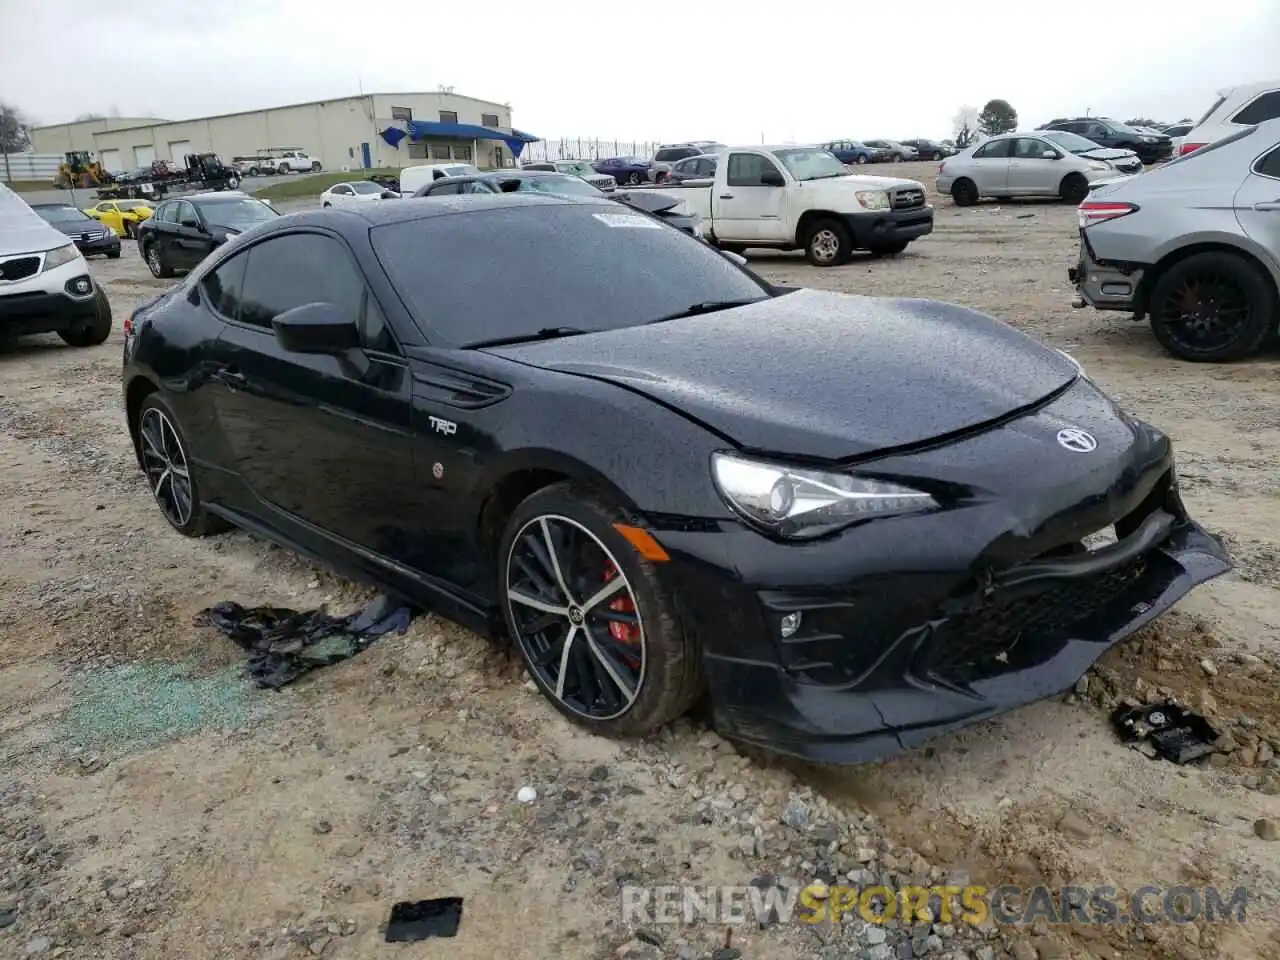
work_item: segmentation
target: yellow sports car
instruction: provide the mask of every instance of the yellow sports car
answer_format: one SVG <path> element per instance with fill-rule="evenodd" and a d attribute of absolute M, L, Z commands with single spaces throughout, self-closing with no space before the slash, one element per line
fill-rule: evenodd
<path fill-rule="evenodd" d="M 117 235 L 131 238 L 135 236 L 138 223 L 153 216 L 154 210 L 147 201 L 135 200 L 110 200 L 101 202 L 95 206 L 84 210 L 87 215 L 100 221 L 110 227 Z"/>

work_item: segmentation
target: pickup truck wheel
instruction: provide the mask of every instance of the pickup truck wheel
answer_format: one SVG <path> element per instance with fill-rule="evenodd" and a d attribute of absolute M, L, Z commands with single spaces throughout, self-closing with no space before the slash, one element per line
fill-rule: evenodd
<path fill-rule="evenodd" d="M 855 164 L 863 164 L 867 163 L 867 157 L 864 155 L 858 155 L 855 160 Z"/>
<path fill-rule="evenodd" d="M 941 152 L 935 151 L 930 158 L 934 161 L 940 161 L 943 157 Z"/>
<path fill-rule="evenodd" d="M 322 168 L 322 164 L 318 161 L 314 161 L 311 166 L 311 170 L 314 172 L 320 172 Z"/>
<path fill-rule="evenodd" d="M 816 222 L 810 228 L 805 241 L 805 256 L 812 265 L 822 267 L 840 265 L 848 262 L 852 253 L 852 243 L 847 230 L 844 225 L 834 219 L 824 219 Z"/>
<path fill-rule="evenodd" d="M 1080 204 L 1089 194 L 1089 183 L 1080 173 L 1072 173 L 1064 177 L 1061 183 L 1059 193 L 1063 201 L 1074 204 Z"/>
<path fill-rule="evenodd" d="M 281 164 L 276 168 L 278 173 L 282 175 L 286 175 L 290 172 L 290 168 L 289 164 L 285 163 L 286 164 Z"/>
<path fill-rule="evenodd" d="M 979 193 L 975 183 L 967 178 L 960 178 L 954 183 L 951 191 L 952 197 L 957 206 L 968 206 L 976 204 L 979 199 Z"/>

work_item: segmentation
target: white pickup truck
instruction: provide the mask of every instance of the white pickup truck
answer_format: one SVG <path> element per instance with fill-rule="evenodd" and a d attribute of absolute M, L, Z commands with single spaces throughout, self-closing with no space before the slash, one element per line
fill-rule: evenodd
<path fill-rule="evenodd" d="M 320 159 L 311 156 L 300 150 L 290 150 L 273 157 L 265 158 L 261 161 L 260 167 L 263 172 L 270 173 L 284 174 L 308 171 L 318 172 L 323 168 Z"/>
<path fill-rule="evenodd" d="M 911 241 L 932 232 L 934 215 L 922 183 L 911 180 L 854 174 L 832 154 L 820 147 L 792 146 L 731 147 L 719 153 L 714 179 L 687 180 L 677 186 L 652 188 L 678 192 L 689 213 L 700 215 L 707 239 L 726 251 L 739 252 L 746 248 L 803 249 L 812 265 L 829 266 L 846 263 L 855 249 L 888 256 L 902 252 Z"/>

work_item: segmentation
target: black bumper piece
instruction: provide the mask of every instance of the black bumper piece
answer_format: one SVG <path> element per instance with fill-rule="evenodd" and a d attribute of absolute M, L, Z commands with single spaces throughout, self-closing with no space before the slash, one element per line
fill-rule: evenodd
<path fill-rule="evenodd" d="M 915 240 L 932 232 L 934 221 L 933 207 L 925 206 L 908 209 L 846 214 L 843 218 L 855 249 L 872 250 Z"/>
<path fill-rule="evenodd" d="M 84 297 L 73 297 L 65 293 L 53 294 L 40 292 L 0 295 L 0 338 L 67 331 L 84 321 L 93 319 L 96 315 L 95 298 L 92 294 Z M 74 279 L 71 284 L 88 277 Z"/>
<path fill-rule="evenodd" d="M 87 240 L 76 239 L 74 243 L 83 256 L 119 254 L 121 250 L 121 242 L 119 237 L 112 232 L 103 238 Z"/>

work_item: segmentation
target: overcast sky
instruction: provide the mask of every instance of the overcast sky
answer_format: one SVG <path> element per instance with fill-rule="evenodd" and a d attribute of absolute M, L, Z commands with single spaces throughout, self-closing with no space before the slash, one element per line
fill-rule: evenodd
<path fill-rule="evenodd" d="M 39 4 L 28 0 L 0 0 L 0 100 L 14 104 L 39 123 L 62 122 L 86 111 L 187 118 L 370 92 L 432 90 L 447 84 L 460 93 L 512 105 L 514 125 L 542 137 L 594 137 L 642 141 L 698 138 L 744 142 L 950 135 L 957 108 L 1001 96 L 1013 104 L 1024 127 L 1083 111 L 1125 119 L 1138 114 L 1171 121 L 1204 112 L 1219 87 L 1280 76 L 1280 0 L 1122 0 L 1108 3 L 978 0 L 861 3 L 856 0 L 700 0 L 646 3 L 401 0 L 329 6 L 321 0 L 222 0 L 214 5 L 183 0 L 110 0 L 104 3 Z"/>

